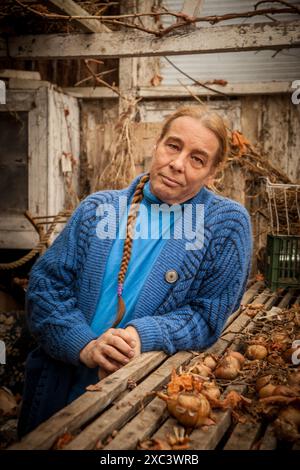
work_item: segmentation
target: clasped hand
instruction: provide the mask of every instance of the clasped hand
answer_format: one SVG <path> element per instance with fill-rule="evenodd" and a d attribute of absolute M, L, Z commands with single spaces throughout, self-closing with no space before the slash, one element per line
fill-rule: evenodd
<path fill-rule="evenodd" d="M 140 338 L 135 328 L 129 325 L 126 329 L 118 328 L 111 328 L 104 333 L 98 338 L 87 344 L 80 352 L 80 359 L 87 367 L 92 368 L 99 366 L 101 370 L 111 373 L 114 372 L 124 365 L 128 363 L 131 359 L 140 354 L 141 350 Z"/>

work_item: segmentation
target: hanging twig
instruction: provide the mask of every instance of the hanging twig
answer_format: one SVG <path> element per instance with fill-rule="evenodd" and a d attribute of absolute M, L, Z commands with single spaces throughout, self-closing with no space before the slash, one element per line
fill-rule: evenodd
<path fill-rule="evenodd" d="M 91 68 L 90 66 L 90 62 L 95 62 L 93 61 L 99 62 L 94 59 L 86 59 L 85 58 L 84 63 L 86 67 L 89 71 L 91 73 L 91 77 L 92 77 L 99 83 L 107 87 L 117 94 L 120 98 L 122 98 L 126 100 L 128 100 L 128 98 L 122 95 L 117 87 L 113 85 L 111 85 L 104 80 L 99 77 Z"/>
<path fill-rule="evenodd" d="M 218 90 L 216 90 L 201 82 L 200 82 L 189 75 L 173 63 L 168 57 L 164 56 L 164 59 L 168 62 L 178 71 L 191 80 L 198 85 L 204 88 L 217 94 L 219 94 L 228 98 L 228 95 L 225 93 Z"/>
<path fill-rule="evenodd" d="M 258 2 L 254 5 L 255 11 L 259 5 L 266 3 L 279 3 L 288 7 L 292 9 L 297 13 L 300 14 L 300 9 L 297 5 L 291 4 L 291 3 L 284 0 L 262 0 Z"/>
<path fill-rule="evenodd" d="M 187 86 L 181 82 L 182 81 L 178 79 L 178 81 L 182 87 L 184 87 L 189 93 L 192 97 L 202 105 L 203 105 L 203 100 L 200 99 L 202 98 L 200 98 L 187 87 L 189 86 Z"/>
<path fill-rule="evenodd" d="M 117 68 L 113 68 L 113 69 L 108 70 L 100 72 L 101 73 L 94 74 L 98 77 L 110 74 L 111 73 L 117 71 Z M 80 85 L 85 82 L 94 78 L 94 76 L 92 75 L 89 76 L 75 83 L 75 87 Z"/>

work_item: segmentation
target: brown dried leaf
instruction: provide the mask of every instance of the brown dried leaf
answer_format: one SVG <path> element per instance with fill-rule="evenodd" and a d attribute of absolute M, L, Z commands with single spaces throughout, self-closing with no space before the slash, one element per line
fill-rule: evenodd
<path fill-rule="evenodd" d="M 86 387 L 86 390 L 89 391 L 101 391 L 103 387 L 102 386 L 100 383 L 101 382 L 99 382 L 95 384 L 91 384 Z"/>
<path fill-rule="evenodd" d="M 67 444 L 73 440 L 75 436 L 70 433 L 66 432 L 58 438 L 53 447 L 54 450 L 60 450 L 64 448 Z"/>
<path fill-rule="evenodd" d="M 165 441 L 161 439 L 157 439 L 153 438 L 155 439 L 150 439 L 143 441 L 139 443 L 138 448 L 144 450 L 171 450 L 171 446 Z"/>
<path fill-rule="evenodd" d="M 155 87 L 160 85 L 163 79 L 163 75 L 162 77 L 160 74 L 156 74 L 151 78 L 150 82 L 151 86 L 154 86 Z"/>

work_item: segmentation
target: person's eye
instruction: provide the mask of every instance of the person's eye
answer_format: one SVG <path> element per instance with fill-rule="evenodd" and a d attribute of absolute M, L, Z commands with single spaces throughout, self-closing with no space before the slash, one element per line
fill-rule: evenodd
<path fill-rule="evenodd" d="M 195 164 L 197 164 L 199 167 L 199 165 L 203 165 L 203 161 L 200 157 L 196 156 L 194 156 L 192 155 L 191 157 Z"/>
<path fill-rule="evenodd" d="M 167 146 L 172 150 L 178 151 L 179 150 L 179 146 L 176 144 L 172 143 L 168 143 Z"/>

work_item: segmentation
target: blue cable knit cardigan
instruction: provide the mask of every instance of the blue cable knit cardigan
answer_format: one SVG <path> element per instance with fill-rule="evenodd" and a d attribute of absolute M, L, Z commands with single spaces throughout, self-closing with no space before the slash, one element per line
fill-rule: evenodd
<path fill-rule="evenodd" d="M 204 187 L 188 203 L 204 205 L 204 247 L 198 250 L 185 250 L 186 238 L 167 240 L 152 269 L 139 295 L 133 317 L 128 323 L 136 328 L 141 338 L 142 352 L 161 349 L 170 354 L 180 350 L 199 350 L 207 348 L 217 340 L 229 315 L 238 308 L 245 289 L 250 270 L 252 253 L 252 236 L 249 214 L 243 206 L 236 202 L 215 194 Z M 85 199 L 75 211 L 65 228 L 52 245 L 32 268 L 27 297 L 29 327 L 43 349 L 43 358 L 57 362 L 43 369 L 44 379 L 36 378 L 38 393 L 33 390 L 28 394 L 25 387 L 25 398 L 23 408 L 23 421 L 21 434 L 29 430 L 62 406 L 63 402 L 52 406 L 51 410 L 41 411 L 41 402 L 50 404 L 49 393 L 44 390 L 46 381 L 50 386 L 55 378 L 58 388 L 66 379 L 65 371 L 59 372 L 63 364 L 78 365 L 80 350 L 96 336 L 89 326 L 95 311 L 108 257 L 113 239 L 99 239 L 96 234 L 96 227 L 99 220 L 97 209 L 100 204 L 113 204 L 118 215 L 119 197 L 124 196 L 130 199 L 141 176 L 140 174 L 127 189 L 116 191 L 104 191 L 93 194 Z M 166 281 L 165 275 L 168 270 L 175 270 L 178 274 L 178 280 L 171 284 Z M 35 382 L 28 375 L 27 384 Z M 60 396 L 56 388 L 55 399 Z"/>
<path fill-rule="evenodd" d="M 204 220 L 205 224 L 204 247 L 200 250 L 185 250 L 186 239 L 168 239 L 142 289 L 130 324 L 136 328 L 141 338 L 142 351 L 163 350 L 171 355 L 175 351 L 188 349 L 199 350 L 208 347 L 217 340 L 228 316 L 238 307 L 244 292 L 251 264 L 252 238 L 249 216 L 245 208 L 236 202 L 217 195 L 203 187 L 198 194 L 189 202 L 193 204 L 204 204 L 205 210 Z M 125 190 L 99 192 L 90 196 L 80 204 L 63 231 L 52 245 L 33 267 L 31 274 L 27 297 L 30 328 L 47 353 L 54 358 L 77 365 L 80 350 L 96 336 L 89 326 L 95 311 L 107 260 L 113 239 L 99 239 L 96 235 L 96 226 L 100 219 L 95 215 L 99 204 L 110 203 L 118 210 L 118 199 L 121 195 L 131 198 L 140 176 Z M 165 280 L 165 273 L 169 270 L 175 270 L 179 275 L 177 283 L 171 284 Z"/>

